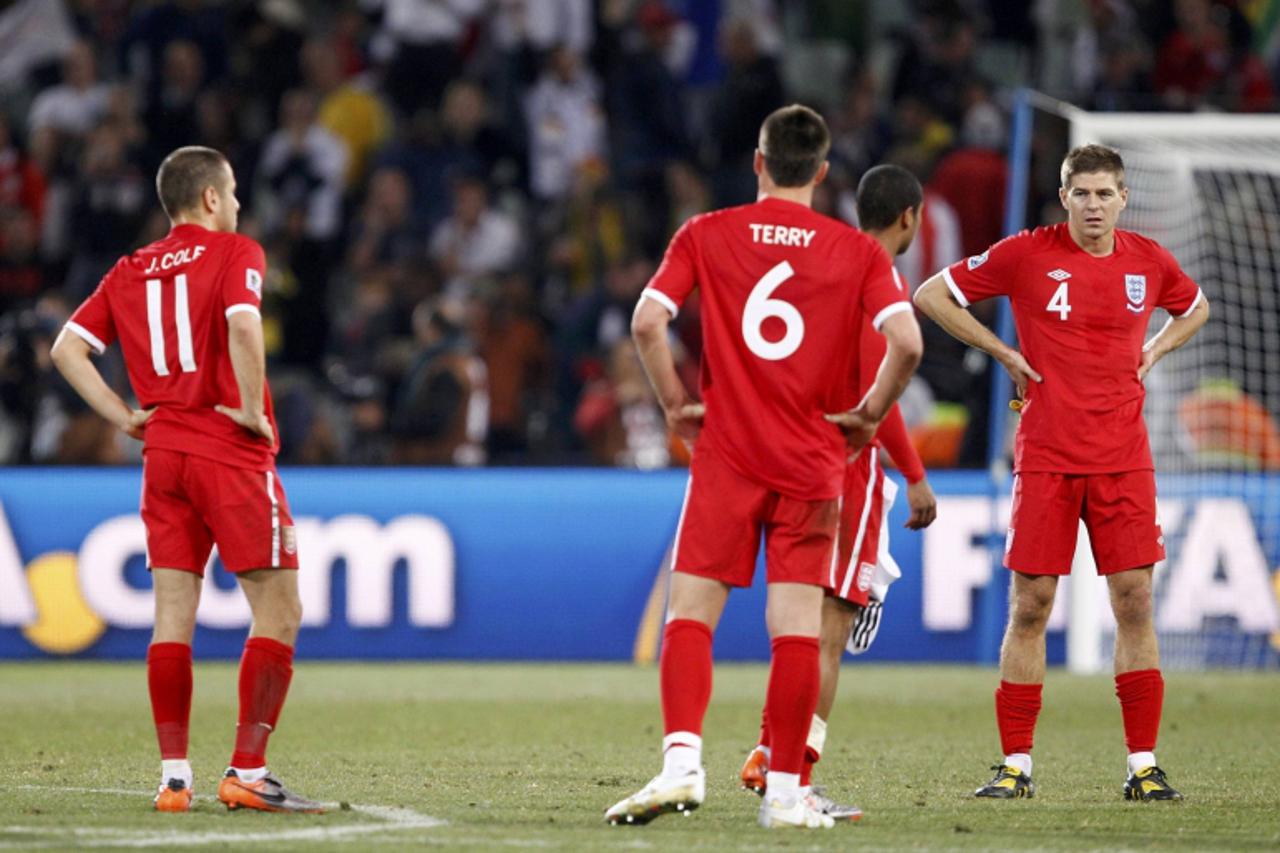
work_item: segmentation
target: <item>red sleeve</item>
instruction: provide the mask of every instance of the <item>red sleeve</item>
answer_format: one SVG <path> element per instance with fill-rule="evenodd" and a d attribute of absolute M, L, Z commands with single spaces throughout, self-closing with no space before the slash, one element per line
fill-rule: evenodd
<path fill-rule="evenodd" d="M 893 463 L 902 473 L 909 484 L 914 484 L 924 479 L 925 471 L 921 460 L 912 442 L 899 406 L 895 403 L 877 430 L 875 437 L 881 442 Z"/>
<path fill-rule="evenodd" d="M 868 256 L 861 260 L 865 275 L 860 296 L 860 302 L 864 317 L 869 318 L 873 327 L 877 332 L 885 320 L 894 314 L 913 310 L 912 305 L 887 253 L 876 243 Z"/>
<path fill-rule="evenodd" d="M 1162 278 L 1157 305 L 1170 313 L 1173 317 L 1182 317 L 1188 315 L 1196 306 L 1202 298 L 1201 288 L 1182 269 L 1173 255 L 1162 247 L 1159 248 Z"/>
<path fill-rule="evenodd" d="M 66 324 L 66 328 L 85 340 L 99 355 L 115 340 L 117 335 L 109 301 L 106 294 L 107 285 L 113 273 L 108 273 L 101 281 L 93 293 L 80 305 Z"/>
<path fill-rule="evenodd" d="M 257 242 L 249 238 L 237 236 L 230 247 L 230 256 L 223 272 L 221 287 L 224 309 L 227 316 L 240 311 L 249 311 L 259 315 L 266 267 L 265 256 L 262 248 Z"/>
<path fill-rule="evenodd" d="M 692 230 L 695 220 L 691 219 L 681 226 L 671 240 L 660 266 L 642 293 L 640 298 L 651 298 L 666 307 L 673 317 L 677 315 L 681 306 L 696 286 L 696 255 Z"/>
<path fill-rule="evenodd" d="M 1024 231 L 1000 241 L 984 252 L 959 261 L 943 269 L 942 274 L 950 291 L 962 307 L 967 307 L 972 303 L 996 296 L 1007 295 L 1014 283 L 1014 278 L 1018 265 L 1030 243 L 1030 232 Z"/>

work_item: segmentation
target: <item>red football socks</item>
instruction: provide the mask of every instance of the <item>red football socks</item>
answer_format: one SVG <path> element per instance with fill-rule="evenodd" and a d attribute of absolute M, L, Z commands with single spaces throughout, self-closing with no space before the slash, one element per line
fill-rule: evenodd
<path fill-rule="evenodd" d="M 183 759 L 187 757 L 192 687 L 192 652 L 189 644 L 168 642 L 150 644 L 147 654 L 147 676 L 154 721 L 162 760 Z"/>
<path fill-rule="evenodd" d="M 757 743 L 760 746 L 767 747 L 771 747 L 771 737 L 769 728 L 769 724 L 767 708 L 762 709 L 759 739 Z"/>
<path fill-rule="evenodd" d="M 1033 743 L 1034 730 L 1042 702 L 1042 684 L 1016 684 L 1002 680 L 995 694 L 996 715 L 1003 751 L 1006 756 L 1021 753 L 1030 753 Z"/>
<path fill-rule="evenodd" d="M 782 636 L 772 640 L 772 659 L 766 701 L 772 752 L 770 763 L 770 772 L 800 774 L 803 768 L 806 742 L 819 691 L 819 645 L 816 637 Z"/>
<path fill-rule="evenodd" d="M 701 735 L 702 722 L 710 699 L 712 687 L 712 632 L 706 624 L 696 620 L 675 619 L 665 625 L 660 661 L 660 681 L 665 733 L 684 732 Z"/>
<path fill-rule="evenodd" d="M 1115 676 L 1116 693 L 1121 705 L 1126 744 L 1130 753 L 1143 752 L 1154 752 L 1162 713 L 1164 682 L 1159 668 L 1127 672 Z"/>
<path fill-rule="evenodd" d="M 276 726 L 288 689 L 292 674 L 293 648 L 277 641 L 263 637 L 252 637 L 247 640 L 241 662 L 239 680 L 240 707 L 235 746 L 230 765 L 237 768 L 251 769 L 265 766 L 265 755 L 268 738 Z"/>

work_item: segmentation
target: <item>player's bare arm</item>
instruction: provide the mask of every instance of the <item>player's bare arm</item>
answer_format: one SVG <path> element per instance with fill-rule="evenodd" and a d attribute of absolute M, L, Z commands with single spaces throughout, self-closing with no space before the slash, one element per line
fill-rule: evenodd
<path fill-rule="evenodd" d="M 887 317 L 879 330 L 886 337 L 887 349 L 873 384 L 857 407 L 848 411 L 823 415 L 827 420 L 841 427 L 852 450 L 859 450 L 870 441 L 879 425 L 908 384 L 923 355 L 923 342 L 918 323 L 910 311 L 902 311 Z"/>
<path fill-rule="evenodd" d="M 1019 351 L 1008 346 L 993 332 L 974 318 L 970 312 L 957 301 L 947 286 L 944 276 L 940 273 L 930 278 L 916 291 L 914 302 L 921 310 L 949 334 L 968 345 L 982 350 L 992 356 L 1006 369 L 1014 383 L 1020 399 L 1025 399 L 1027 386 L 1030 381 L 1041 382 L 1043 378 L 1027 362 Z"/>
<path fill-rule="evenodd" d="M 637 305 L 632 320 L 632 335 L 647 376 L 657 395 L 664 412 L 667 424 L 690 447 L 697 437 L 702 425 L 705 407 L 690 396 L 675 368 L 674 357 L 668 339 L 668 332 L 671 316 L 667 308 L 653 299 L 642 298 Z"/>
<path fill-rule="evenodd" d="M 275 438 L 270 422 L 265 413 L 264 395 L 265 377 L 265 352 L 261 321 L 258 315 L 252 312 L 237 312 L 228 317 L 229 351 L 241 401 L 239 409 L 217 404 L 215 409 L 249 431 L 260 436 L 273 445 Z"/>
<path fill-rule="evenodd" d="M 1137 378 L 1142 381 L 1154 365 L 1167 354 L 1179 348 L 1194 336 L 1207 321 L 1210 315 L 1208 300 L 1202 294 L 1193 310 L 1184 317 L 1171 317 L 1156 335 L 1144 344 Z"/>
<path fill-rule="evenodd" d="M 142 440 L 145 423 L 154 412 L 154 408 L 145 410 L 131 409 L 114 390 L 109 387 L 90 358 L 91 347 L 84 339 L 64 328 L 51 348 L 51 358 L 60 373 L 85 401 L 101 416 L 135 439 Z"/>

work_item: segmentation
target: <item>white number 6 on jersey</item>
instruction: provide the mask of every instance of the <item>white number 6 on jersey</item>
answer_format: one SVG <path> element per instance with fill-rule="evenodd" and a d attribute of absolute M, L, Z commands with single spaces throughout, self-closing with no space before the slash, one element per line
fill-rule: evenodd
<path fill-rule="evenodd" d="M 794 270 L 787 261 L 783 261 L 768 271 L 757 283 L 750 293 L 743 312 L 742 331 L 744 340 L 751 352 L 764 359 L 774 361 L 786 358 L 798 349 L 804 337 L 805 327 L 803 317 L 795 306 L 783 300 L 769 298 L 773 292 L 794 275 Z M 782 339 L 775 342 L 767 341 L 760 330 L 764 322 L 768 317 L 776 317 L 785 324 L 786 331 Z"/>

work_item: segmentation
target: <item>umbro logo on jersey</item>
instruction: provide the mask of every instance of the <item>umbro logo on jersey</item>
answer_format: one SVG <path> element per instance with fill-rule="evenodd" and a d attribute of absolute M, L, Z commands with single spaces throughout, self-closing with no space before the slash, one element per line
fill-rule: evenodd
<path fill-rule="evenodd" d="M 1059 282 L 1061 282 L 1071 278 L 1071 274 L 1068 272 L 1059 268 L 1047 273 L 1047 276 Z"/>

